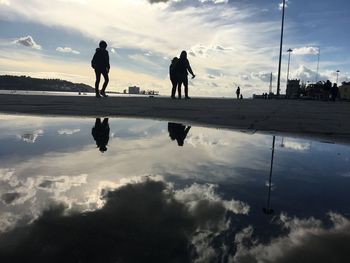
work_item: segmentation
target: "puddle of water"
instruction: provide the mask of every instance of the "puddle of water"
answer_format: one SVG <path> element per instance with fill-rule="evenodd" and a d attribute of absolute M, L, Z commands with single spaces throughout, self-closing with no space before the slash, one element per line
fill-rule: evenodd
<path fill-rule="evenodd" d="M 305 262 L 320 262 L 330 258 L 338 262 L 346 261 L 350 238 L 349 209 L 348 201 L 350 197 L 350 147 L 346 146 L 278 136 L 254 135 L 224 130 L 188 126 L 184 124 L 138 119 L 43 118 L 39 117 L 0 115 L 0 262 L 25 262 L 28 258 L 53 262 L 267 262 L 300 262 L 301 253 Z"/>

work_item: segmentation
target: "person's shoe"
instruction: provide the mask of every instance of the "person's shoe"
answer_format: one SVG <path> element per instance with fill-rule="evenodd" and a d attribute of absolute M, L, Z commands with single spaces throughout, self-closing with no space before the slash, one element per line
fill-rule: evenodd
<path fill-rule="evenodd" d="M 96 93 L 95 97 L 97 98 L 101 98 L 101 95 L 98 93 Z"/>
<path fill-rule="evenodd" d="M 108 95 L 103 91 L 102 90 L 100 94 L 104 97 L 108 97 Z"/>
<path fill-rule="evenodd" d="M 176 99 L 175 96 L 171 96 L 171 99 Z"/>
<path fill-rule="evenodd" d="M 188 96 L 186 96 L 185 99 L 192 99 Z"/>

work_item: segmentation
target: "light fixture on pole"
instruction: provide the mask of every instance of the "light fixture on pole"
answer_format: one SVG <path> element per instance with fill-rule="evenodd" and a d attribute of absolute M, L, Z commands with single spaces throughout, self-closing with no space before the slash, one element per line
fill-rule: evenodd
<path fill-rule="evenodd" d="M 285 7 L 286 0 L 283 0 L 282 5 L 282 18 L 281 33 L 280 46 L 279 63 L 278 75 L 277 84 L 277 94 L 279 97 L 280 93 L 280 84 L 281 66 L 282 57 L 283 39 L 284 25 Z"/>
<path fill-rule="evenodd" d="M 339 72 L 341 71 L 337 70 L 336 73 L 337 73 L 336 82 L 337 86 L 338 84 L 338 80 Z"/>
<path fill-rule="evenodd" d="M 292 49 L 288 49 L 287 51 L 289 54 L 288 58 L 288 62 L 287 77 L 287 85 L 286 83 L 287 87 L 288 89 L 289 74 L 290 64 L 290 60 L 291 52 L 293 52 L 293 50 Z"/>

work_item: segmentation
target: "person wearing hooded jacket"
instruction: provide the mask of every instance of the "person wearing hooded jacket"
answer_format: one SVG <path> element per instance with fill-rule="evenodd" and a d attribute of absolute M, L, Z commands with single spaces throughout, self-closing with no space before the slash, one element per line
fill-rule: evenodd
<path fill-rule="evenodd" d="M 178 81 L 178 87 L 179 99 L 181 99 L 181 85 L 184 84 L 185 98 L 186 99 L 190 99 L 190 97 L 188 95 L 188 72 L 192 75 L 192 79 L 195 78 L 195 74 L 193 72 L 189 62 L 187 58 L 187 53 L 186 51 L 182 51 L 179 60 L 177 61 L 176 68 L 177 75 Z"/>
<path fill-rule="evenodd" d="M 95 53 L 91 62 L 92 67 L 95 71 L 96 78 L 95 87 L 96 98 L 100 98 L 102 94 L 103 97 L 108 97 L 105 92 L 106 89 L 109 81 L 109 77 L 108 74 L 110 69 L 109 56 L 107 49 L 106 51 L 107 46 L 106 42 L 102 40 L 99 44 L 99 48 L 97 48 Z M 104 78 L 104 82 L 101 90 L 99 93 L 99 85 L 101 77 L 101 73 L 102 74 Z"/>

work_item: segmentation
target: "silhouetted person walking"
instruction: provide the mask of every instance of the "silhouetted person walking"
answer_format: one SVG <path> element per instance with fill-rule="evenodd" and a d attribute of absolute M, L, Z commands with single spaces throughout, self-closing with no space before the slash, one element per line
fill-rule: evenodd
<path fill-rule="evenodd" d="M 103 97 L 108 97 L 105 92 L 107 86 L 109 81 L 109 77 L 108 74 L 110 69 L 109 56 L 107 49 L 106 51 L 107 46 L 106 42 L 102 40 L 99 44 L 99 48 L 97 48 L 92 60 L 91 63 L 92 68 L 94 68 L 96 77 L 95 88 L 96 98 L 100 98 L 102 94 Z M 102 74 L 104 78 L 104 82 L 102 88 L 100 93 L 99 91 L 99 86 L 101 75 Z"/>
<path fill-rule="evenodd" d="M 183 146 L 184 142 L 185 139 L 191 127 L 192 126 L 185 127 L 187 126 L 181 125 L 183 124 L 169 122 L 168 124 L 168 128 L 169 136 L 171 139 L 172 140 L 177 140 L 178 146 Z"/>
<path fill-rule="evenodd" d="M 178 58 L 176 57 L 174 57 L 171 62 L 171 64 L 169 68 L 169 72 L 170 78 L 172 85 L 171 98 L 174 99 L 175 99 L 176 88 L 178 84 L 178 78 L 176 70 L 176 66 L 178 61 Z M 179 95 L 180 97 L 180 94 Z"/>
<path fill-rule="evenodd" d="M 103 152 L 107 151 L 107 146 L 109 139 L 109 134 L 110 130 L 108 122 L 108 118 L 104 118 L 103 122 L 101 124 L 101 120 L 100 118 L 96 118 L 95 125 L 92 129 L 92 135 L 95 141 L 97 146 L 101 152 Z"/>
<path fill-rule="evenodd" d="M 241 98 L 240 97 L 240 87 L 238 86 L 236 91 L 237 99 Z"/>
<path fill-rule="evenodd" d="M 192 70 L 189 62 L 187 58 L 187 53 L 186 51 L 182 51 L 179 59 L 176 65 L 176 70 L 178 78 L 178 91 L 179 99 L 181 99 L 181 85 L 183 84 L 185 88 L 185 97 L 186 99 L 190 99 L 190 97 L 188 95 L 188 72 L 192 75 L 192 79 L 196 77 L 195 76 Z"/>
<path fill-rule="evenodd" d="M 331 95 L 332 101 L 335 101 L 338 95 L 339 89 L 336 83 L 334 83 L 333 86 L 330 91 L 331 91 Z"/>

